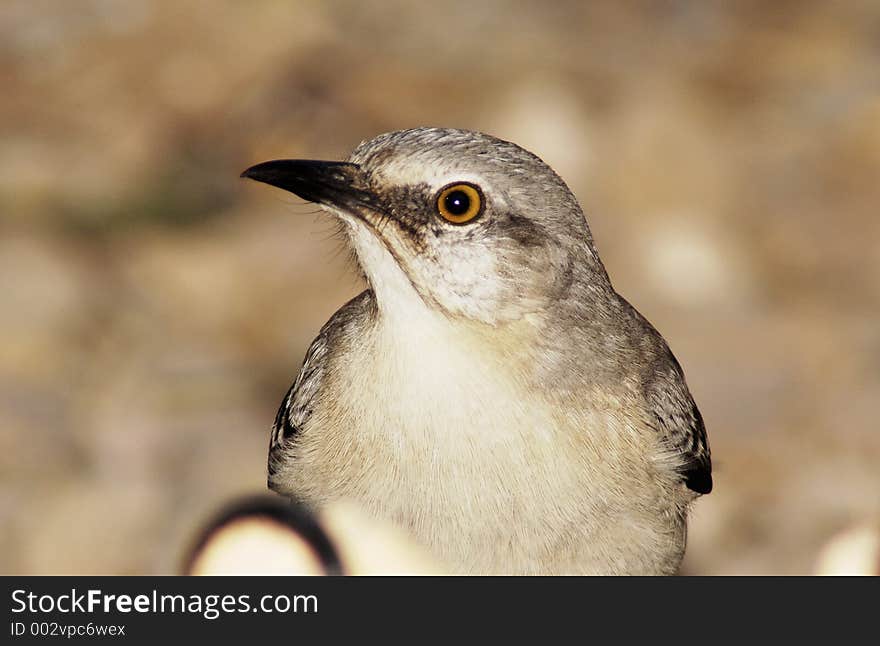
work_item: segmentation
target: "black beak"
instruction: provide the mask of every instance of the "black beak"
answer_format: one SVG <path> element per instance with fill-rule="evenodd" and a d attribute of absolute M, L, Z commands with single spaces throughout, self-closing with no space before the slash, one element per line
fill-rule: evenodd
<path fill-rule="evenodd" d="M 309 160 L 275 160 L 258 164 L 249 168 L 242 173 L 241 177 L 265 183 L 289 191 L 309 201 L 342 208 L 358 206 L 370 206 L 374 204 L 373 194 L 368 188 L 364 175 L 359 166 L 353 163 Z"/>

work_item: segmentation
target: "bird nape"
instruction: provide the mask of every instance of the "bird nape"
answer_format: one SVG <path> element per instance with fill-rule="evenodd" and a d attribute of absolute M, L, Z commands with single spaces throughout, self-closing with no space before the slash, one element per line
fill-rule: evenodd
<path fill-rule="evenodd" d="M 288 190 L 318 205 L 341 222 L 369 288 L 338 310 L 320 331 L 278 413 L 270 441 L 269 487 L 318 507 L 336 500 L 352 500 L 377 518 L 399 525 L 455 572 L 469 573 L 564 574 L 670 574 L 676 572 L 685 550 L 687 511 L 696 496 L 711 491 L 711 460 L 704 425 L 679 365 L 661 335 L 612 287 L 579 204 L 562 179 L 538 157 L 514 144 L 481 133 L 439 128 L 420 128 L 384 134 L 358 146 L 345 162 L 282 160 L 253 165 L 242 176 Z"/>

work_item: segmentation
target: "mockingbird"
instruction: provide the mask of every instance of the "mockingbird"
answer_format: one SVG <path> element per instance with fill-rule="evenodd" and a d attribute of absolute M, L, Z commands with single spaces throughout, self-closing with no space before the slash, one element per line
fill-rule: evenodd
<path fill-rule="evenodd" d="M 318 507 L 337 499 L 353 500 L 377 517 L 400 525 L 457 571 L 467 573 L 669 574 L 676 571 L 685 550 L 687 510 L 696 496 L 712 490 L 710 455 L 703 420 L 691 397 L 681 368 L 662 337 L 611 285 L 578 202 L 561 178 L 539 158 L 514 144 L 483 134 L 453 129 L 420 128 L 384 134 L 360 145 L 345 162 L 278 160 L 251 166 L 242 176 L 282 188 L 318 204 L 342 222 L 369 287 L 334 314 L 309 348 L 301 372 L 283 400 L 270 435 L 269 487 Z"/>

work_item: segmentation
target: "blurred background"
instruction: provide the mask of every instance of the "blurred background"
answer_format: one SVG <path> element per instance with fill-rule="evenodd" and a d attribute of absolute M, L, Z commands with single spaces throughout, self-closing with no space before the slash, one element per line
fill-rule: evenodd
<path fill-rule="evenodd" d="M 880 2 L 864 1 L 619 2 L 233 2 L 4 0 L 0 13 L 0 573 L 172 573 L 195 523 L 233 494 L 264 490 L 268 428 L 312 338 L 337 307 L 363 288 L 328 220 L 292 195 L 237 178 L 252 163 L 280 157 L 344 158 L 356 144 L 383 132 L 424 124 L 483 130 L 525 146 L 554 166 L 579 196 L 615 286 L 663 332 L 683 366 L 708 427 L 715 465 L 715 491 L 695 505 L 684 572 L 702 574 L 807 573 L 831 535 L 880 511 Z"/>

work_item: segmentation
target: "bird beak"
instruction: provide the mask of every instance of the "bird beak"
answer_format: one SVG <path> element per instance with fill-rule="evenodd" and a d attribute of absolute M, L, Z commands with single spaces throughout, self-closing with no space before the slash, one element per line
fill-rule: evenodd
<path fill-rule="evenodd" d="M 265 183 L 291 192 L 306 200 L 349 211 L 354 207 L 371 207 L 375 205 L 374 195 L 369 189 L 364 174 L 356 163 L 308 160 L 275 160 L 258 164 L 249 168 L 242 173 L 241 177 Z"/>

